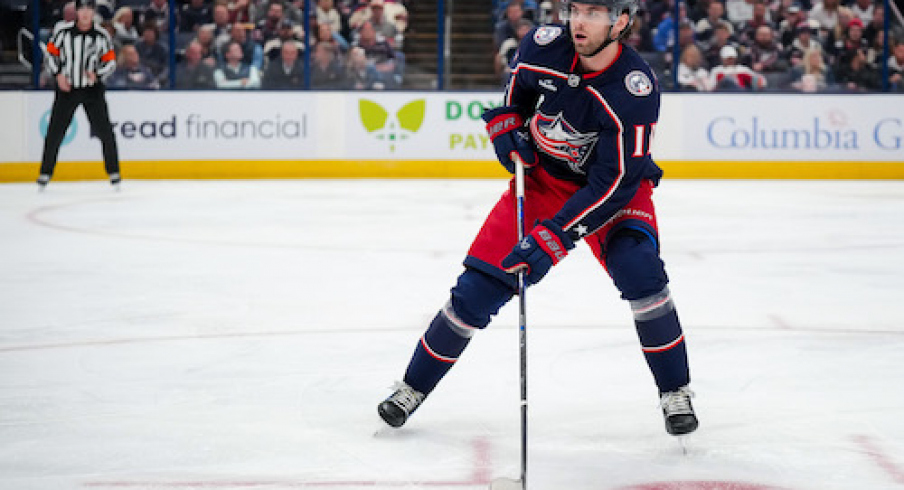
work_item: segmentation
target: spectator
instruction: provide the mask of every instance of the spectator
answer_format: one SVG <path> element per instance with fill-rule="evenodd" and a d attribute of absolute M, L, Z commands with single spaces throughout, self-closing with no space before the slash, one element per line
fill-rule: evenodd
<path fill-rule="evenodd" d="M 377 90 L 384 89 L 386 85 L 382 80 L 381 75 L 372 64 L 368 62 L 364 48 L 358 47 L 352 47 L 349 52 L 345 75 L 345 88 L 353 90 Z"/>
<path fill-rule="evenodd" d="M 846 29 L 843 36 L 836 44 L 835 49 L 835 53 L 839 60 L 842 58 L 847 59 L 851 52 L 857 50 L 865 50 L 869 48 L 867 41 L 863 37 L 864 24 L 858 17 L 854 17 L 848 21 Z"/>
<path fill-rule="evenodd" d="M 158 41 L 158 32 L 153 21 L 142 29 L 141 38 L 135 45 L 142 63 L 148 68 L 157 80 L 161 82 L 164 80 L 168 70 L 168 51 Z"/>
<path fill-rule="evenodd" d="M 873 18 L 875 7 L 874 0 L 855 0 L 849 7 L 856 18 L 859 18 L 864 26 L 868 24 Z"/>
<path fill-rule="evenodd" d="M 861 49 L 845 53 L 839 60 L 839 65 L 836 71 L 836 76 L 838 83 L 845 91 L 852 92 L 867 92 L 877 90 L 881 87 L 880 76 L 876 69 L 868 65 L 865 54 Z"/>
<path fill-rule="evenodd" d="M 710 72 L 710 79 L 708 85 L 710 90 L 719 91 L 748 91 L 761 90 L 766 87 L 766 82 L 764 77 L 746 66 L 738 64 L 738 52 L 733 46 L 725 46 L 720 50 L 720 55 L 722 63 L 714 67 Z"/>
<path fill-rule="evenodd" d="M 753 6 L 753 15 L 751 19 L 744 23 L 740 29 L 740 38 L 742 43 L 749 46 L 753 43 L 756 36 L 756 31 L 762 26 L 769 26 L 771 31 L 774 31 L 775 27 L 769 16 L 768 10 L 764 0 L 755 0 Z"/>
<path fill-rule="evenodd" d="M 803 53 L 801 62 L 791 70 L 792 82 L 790 87 L 803 92 L 819 92 L 827 90 L 833 82 L 832 72 L 825 63 L 821 49 L 808 49 Z"/>
<path fill-rule="evenodd" d="M 214 43 L 213 29 L 211 25 L 199 25 L 195 39 L 198 42 L 202 49 L 202 59 L 212 67 L 216 67 L 218 60 L 218 53 L 215 48 Z"/>
<path fill-rule="evenodd" d="M 904 91 L 904 40 L 898 40 L 892 47 L 891 55 L 888 60 L 889 80 L 893 90 L 900 92 Z"/>
<path fill-rule="evenodd" d="M 808 18 L 816 20 L 819 24 L 821 30 L 832 30 L 836 27 L 838 20 L 838 16 L 839 0 L 822 0 L 822 1 L 814 5 L 808 14 Z"/>
<path fill-rule="evenodd" d="M 133 44 L 137 41 L 139 36 L 134 24 L 134 15 L 132 9 L 128 7 L 122 7 L 117 10 L 112 19 L 115 32 L 114 38 L 121 44 Z"/>
<path fill-rule="evenodd" d="M 279 49 L 280 54 L 278 58 L 269 62 L 263 77 L 263 88 L 271 90 L 302 89 L 304 85 L 303 67 L 299 58 L 299 47 L 293 42 L 284 42 Z"/>
<path fill-rule="evenodd" d="M 248 35 L 247 24 L 235 23 L 230 30 L 231 36 L 230 42 L 236 42 L 241 46 L 243 54 L 242 59 L 260 72 L 263 69 L 264 61 L 263 49 L 261 45 L 253 41 Z M 218 64 L 223 63 L 226 58 L 225 52 L 228 47 L 229 43 L 227 43 L 222 51 L 217 53 Z"/>
<path fill-rule="evenodd" d="M 75 1 L 69 1 L 63 5 L 61 12 L 61 20 L 55 23 L 53 29 L 53 35 L 67 22 L 75 22 L 77 18 L 77 11 Z"/>
<path fill-rule="evenodd" d="M 404 3 L 392 0 L 389 0 L 384 3 L 384 14 L 388 20 L 394 24 L 398 32 L 402 35 L 407 31 L 408 21 L 408 12 Z"/>
<path fill-rule="evenodd" d="M 882 58 L 885 49 L 884 42 L 884 31 L 880 31 L 866 50 L 866 55 L 867 63 L 874 67 L 880 68 L 882 64 Z"/>
<path fill-rule="evenodd" d="M 675 33 L 675 25 L 673 16 L 668 16 L 659 23 L 654 36 L 654 45 L 657 51 L 661 52 L 665 52 L 670 50 L 674 43 Z M 681 20 L 679 25 L 684 25 L 691 26 L 690 21 L 687 17 L 686 3 L 681 2 L 679 6 L 680 18 Z M 693 30 L 691 27 L 691 34 L 693 34 Z"/>
<path fill-rule="evenodd" d="M 135 46 L 130 44 L 125 44 L 121 49 L 117 63 L 117 67 L 113 74 L 107 79 L 107 86 L 113 89 L 159 89 L 159 84 L 154 76 L 149 69 L 141 64 L 140 57 Z"/>
<path fill-rule="evenodd" d="M 510 38 L 504 41 L 500 47 L 496 55 L 496 74 L 501 77 L 502 84 L 507 83 L 512 69 L 511 63 L 518 50 L 520 43 L 523 38 L 534 26 L 530 20 L 526 19 L 521 19 L 518 24 L 515 38 Z"/>
<path fill-rule="evenodd" d="M 335 44 L 323 42 L 315 44 L 311 64 L 311 87 L 314 89 L 337 89 L 342 88 L 345 83 L 343 69 L 340 57 L 340 52 Z"/>
<path fill-rule="evenodd" d="M 397 58 L 397 54 L 387 42 L 377 40 L 375 30 L 370 22 L 366 20 L 359 30 L 359 34 L 356 45 L 364 49 L 368 63 L 376 69 L 387 88 L 395 88 L 401 84 L 401 77 L 402 69 L 401 64 Z"/>
<path fill-rule="evenodd" d="M 115 37 L 115 29 L 112 20 L 105 20 L 99 24 L 102 29 L 106 31 L 110 38 L 114 46 L 114 49 L 117 54 L 120 50 L 123 44 Z"/>
<path fill-rule="evenodd" d="M 749 53 L 750 59 L 750 65 L 753 70 L 759 73 L 773 73 L 786 72 L 789 66 L 783 55 L 781 47 L 775 40 L 774 32 L 769 25 L 762 25 L 756 30 L 754 41 L 750 47 Z"/>
<path fill-rule="evenodd" d="M 722 1 L 714 0 L 709 3 L 706 16 L 698 21 L 695 25 L 695 36 L 697 40 L 705 46 L 709 45 L 714 34 L 716 26 L 722 21 L 726 19 L 724 6 Z"/>
<path fill-rule="evenodd" d="M 285 17 L 285 13 L 283 4 L 277 1 L 270 1 L 267 11 L 266 17 L 258 21 L 255 36 L 255 41 L 263 45 L 268 41 L 274 38 L 278 37 L 280 25 Z"/>
<path fill-rule="evenodd" d="M 140 25 L 145 25 L 152 22 L 160 33 L 166 33 L 168 32 L 169 7 L 168 0 L 150 0 L 149 6 L 145 8 L 141 14 L 141 20 Z M 178 14 L 177 17 L 177 26 L 178 22 Z"/>
<path fill-rule="evenodd" d="M 337 34 L 341 33 L 341 17 L 337 9 L 335 8 L 333 0 L 318 0 L 316 9 L 317 23 L 320 25 L 327 25 L 330 29 L 332 33 Z"/>
<path fill-rule="evenodd" d="M 524 10 L 521 2 L 517 0 L 510 0 L 505 9 L 504 19 L 497 22 L 494 29 L 494 47 L 497 51 L 506 39 L 517 37 L 517 27 L 519 22 L 524 16 Z"/>
<path fill-rule="evenodd" d="M 636 50 L 643 53 L 651 53 L 656 51 L 653 42 L 653 36 L 649 24 L 649 17 L 639 10 L 631 27 L 631 31 L 625 40 L 625 43 L 630 45 Z"/>
<path fill-rule="evenodd" d="M 402 36 L 392 21 L 388 19 L 384 9 L 384 0 L 370 0 L 370 18 L 368 19 L 371 23 L 377 34 L 378 39 L 382 38 L 394 49 L 400 48 L 403 41 Z"/>
<path fill-rule="evenodd" d="M 243 52 L 242 47 L 237 41 L 233 41 L 228 44 L 225 56 L 225 62 L 218 68 L 214 71 L 214 78 L 217 88 L 222 89 L 255 89 L 260 88 L 261 84 L 260 75 L 257 68 L 247 63 L 243 63 Z"/>
<path fill-rule="evenodd" d="M 190 0 L 190 2 L 183 4 L 179 14 L 180 20 L 179 28 L 180 32 L 188 33 L 196 31 L 200 26 L 212 23 L 213 19 L 211 9 L 204 0 Z"/>
<path fill-rule="evenodd" d="M 823 48 L 819 41 L 815 39 L 818 26 L 818 22 L 814 20 L 806 20 L 799 23 L 796 30 L 796 37 L 786 51 L 786 57 L 789 61 L 792 67 L 796 66 L 802 62 L 805 53 L 812 50 L 818 51 L 821 57 L 824 57 Z"/>
<path fill-rule="evenodd" d="M 735 29 L 739 30 L 745 23 L 753 19 L 754 13 L 754 0 L 726 0 L 725 4 L 726 14 L 729 21 Z"/>
<path fill-rule="evenodd" d="M 732 27 L 730 23 L 726 21 L 721 21 L 716 25 L 714 34 L 709 45 L 704 52 L 704 57 L 706 61 L 706 65 L 710 67 L 714 67 L 721 64 L 721 50 L 726 46 L 732 46 L 737 52 L 738 44 L 732 33 Z"/>
<path fill-rule="evenodd" d="M 230 24 L 234 24 L 238 23 L 249 24 L 253 24 L 253 3 L 249 0 L 236 0 L 233 2 L 226 3 L 229 10 L 229 20 Z"/>
<path fill-rule="evenodd" d="M 289 18 L 284 18 L 281 22 L 279 30 L 276 37 L 266 42 L 262 49 L 264 57 L 268 63 L 278 59 L 283 56 L 282 47 L 286 44 L 293 44 L 297 47 L 296 51 L 304 51 L 305 47 L 303 42 L 298 39 L 298 31 L 294 23 Z"/>
<path fill-rule="evenodd" d="M 214 70 L 209 64 L 202 62 L 202 46 L 196 41 L 192 41 L 186 48 L 183 61 L 177 66 L 176 73 L 176 88 L 193 90 L 196 89 L 212 89 L 216 88 L 214 77 Z"/>
<path fill-rule="evenodd" d="M 341 34 L 333 31 L 328 24 L 317 24 L 316 36 L 313 40 L 314 44 L 319 43 L 330 43 L 335 45 L 339 48 L 341 52 L 346 52 L 350 46 Z"/>
<path fill-rule="evenodd" d="M 218 3 L 213 6 L 213 25 L 212 23 L 214 42 L 214 47 L 217 52 L 221 52 L 222 48 L 231 40 L 231 32 L 230 13 L 226 4 Z"/>
<path fill-rule="evenodd" d="M 696 30 L 696 24 L 701 20 L 707 17 L 709 9 L 713 2 L 713 0 L 696 0 L 692 2 L 688 2 L 689 12 L 689 16 Z M 723 13 L 724 11 L 724 4 L 723 6 Z"/>
<path fill-rule="evenodd" d="M 655 30 L 664 19 L 672 16 L 674 12 L 674 0 L 653 0 L 648 4 L 650 21 L 649 22 L 651 30 Z"/>
<path fill-rule="evenodd" d="M 699 92 L 704 92 L 709 90 L 709 73 L 704 66 L 704 59 L 701 51 L 697 45 L 691 45 L 682 50 L 680 61 L 677 72 L 677 78 L 680 91 Z"/>
<path fill-rule="evenodd" d="M 779 38 L 779 42 L 785 47 L 790 46 L 796 38 L 797 28 L 799 24 L 807 19 L 807 15 L 797 2 L 788 7 L 785 17 L 781 21 L 778 28 Z"/>
<path fill-rule="evenodd" d="M 880 3 L 874 6 L 872 19 L 866 24 L 864 31 L 864 37 L 869 43 L 873 43 L 877 34 L 884 31 L 884 12 L 885 14 L 884 4 Z"/>

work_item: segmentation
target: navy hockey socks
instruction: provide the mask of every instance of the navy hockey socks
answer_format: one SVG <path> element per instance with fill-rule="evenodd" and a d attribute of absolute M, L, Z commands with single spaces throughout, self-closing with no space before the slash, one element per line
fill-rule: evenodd
<path fill-rule="evenodd" d="M 451 368 L 469 343 L 476 329 L 466 324 L 456 317 L 450 302 L 437 314 L 424 334 L 420 339 L 405 374 L 404 381 L 414 389 L 426 395 L 430 393 Z"/>
<path fill-rule="evenodd" d="M 650 368 L 660 393 L 673 391 L 689 383 L 689 370 L 684 336 L 668 288 L 664 288 L 661 292 L 643 299 L 630 301 L 635 320 L 635 323 L 646 361 Z"/>
<path fill-rule="evenodd" d="M 405 374 L 404 381 L 414 389 L 424 394 L 429 394 L 452 367 L 466 347 L 474 333 L 488 325 L 492 316 L 514 295 L 512 289 L 501 281 L 479 271 L 469 268 L 459 276 L 456 286 L 451 289 L 451 298 L 433 320 L 426 332 L 420 339 Z"/>

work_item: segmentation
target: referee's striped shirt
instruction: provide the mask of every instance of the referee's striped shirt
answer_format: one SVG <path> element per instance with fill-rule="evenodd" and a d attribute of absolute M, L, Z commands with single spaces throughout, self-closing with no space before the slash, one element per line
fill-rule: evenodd
<path fill-rule="evenodd" d="M 73 20 L 62 24 L 55 31 L 47 45 L 48 58 L 47 65 L 51 74 L 55 76 L 61 73 L 65 74 L 73 88 L 84 88 L 93 85 L 89 80 L 86 73 L 93 72 L 101 79 L 114 71 L 116 64 L 116 57 L 111 39 L 107 31 L 94 23 L 89 31 L 80 31 Z"/>

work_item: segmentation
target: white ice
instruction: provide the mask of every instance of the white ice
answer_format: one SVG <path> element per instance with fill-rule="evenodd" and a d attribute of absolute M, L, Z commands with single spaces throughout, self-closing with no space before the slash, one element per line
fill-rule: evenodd
<path fill-rule="evenodd" d="M 488 330 L 479 333 L 460 362 L 402 430 L 383 428 L 374 408 L 403 372 L 418 337 L 447 297 L 472 236 L 506 184 L 502 181 L 126 181 L 118 194 L 103 182 L 54 182 L 41 194 L 33 183 L 0 185 L 0 489 L 25 490 L 388 488 L 431 489 L 486 488 L 493 477 L 518 477 L 519 433 L 517 304 L 507 305 Z M 644 364 L 628 308 L 585 247 L 580 247 L 528 294 L 530 415 L 528 485 L 531 490 L 774 489 L 902 489 L 904 479 L 904 182 L 665 181 L 656 193 L 664 257 L 687 336 L 700 430 L 682 445 L 664 431 L 653 382 Z"/>

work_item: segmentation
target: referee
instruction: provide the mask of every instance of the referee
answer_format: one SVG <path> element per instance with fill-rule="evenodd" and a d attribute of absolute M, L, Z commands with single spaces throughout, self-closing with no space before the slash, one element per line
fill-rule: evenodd
<path fill-rule="evenodd" d="M 61 25 L 52 36 L 47 45 L 47 67 L 56 80 L 56 91 L 44 145 L 38 185 L 42 191 L 52 177 L 57 161 L 59 150 L 66 131 L 78 106 L 83 105 L 91 126 L 92 134 L 98 137 L 102 144 L 105 169 L 114 188 L 118 190 L 121 181 L 117 146 L 110 119 L 105 94 L 105 88 L 101 78 L 113 72 L 116 65 L 116 57 L 109 34 L 103 29 L 94 23 L 95 0 L 76 0 L 77 13 L 76 20 Z"/>

